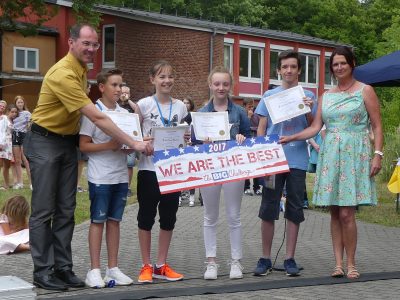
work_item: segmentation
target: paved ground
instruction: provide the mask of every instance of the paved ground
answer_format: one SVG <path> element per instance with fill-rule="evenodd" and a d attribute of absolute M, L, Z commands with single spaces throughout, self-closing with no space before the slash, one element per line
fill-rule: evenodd
<path fill-rule="evenodd" d="M 170 250 L 169 263 L 178 271 L 184 273 L 185 281 L 170 283 L 159 281 L 146 285 L 133 284 L 132 286 L 98 290 L 88 289 L 71 290 L 65 293 L 51 292 L 37 288 L 38 299 L 132 299 L 159 297 L 174 299 L 220 299 L 226 297 L 233 299 L 335 299 L 400 299 L 400 229 L 358 222 L 359 238 L 357 253 L 357 266 L 362 275 L 360 280 L 351 282 L 346 279 L 331 279 L 329 275 L 334 264 L 329 231 L 329 215 L 313 211 L 306 211 L 306 220 L 301 226 L 296 257 L 297 262 L 304 267 L 300 277 L 292 278 L 286 277 L 283 272 L 276 271 L 265 277 L 253 277 L 251 273 L 261 253 L 260 236 L 260 222 L 257 218 L 260 196 L 244 196 L 242 206 L 243 242 L 244 257 L 242 261 L 245 274 L 242 280 L 229 280 L 229 237 L 223 209 L 220 210 L 220 223 L 218 231 L 219 242 L 218 255 L 220 269 L 218 281 L 206 281 L 202 279 L 204 268 L 204 249 L 202 233 L 203 208 L 197 203 L 195 207 L 188 207 L 186 202 L 179 210 L 176 228 Z M 136 280 L 141 265 L 137 234 L 137 205 L 132 205 L 127 208 L 121 227 L 120 267 L 124 272 Z M 83 280 L 90 265 L 87 241 L 88 222 L 76 226 L 73 243 L 74 270 Z M 0 256 L 0 275 L 15 275 L 29 282 L 32 281 L 32 262 L 29 254 Z M 284 220 L 276 223 L 276 231 L 273 252 L 275 256 L 283 239 Z M 277 264 L 283 264 L 284 246 L 278 255 Z M 102 251 L 102 266 L 106 265 L 106 252 Z M 158 230 L 154 230 L 153 237 L 156 242 Z M 152 257 L 158 250 L 154 247 Z"/>

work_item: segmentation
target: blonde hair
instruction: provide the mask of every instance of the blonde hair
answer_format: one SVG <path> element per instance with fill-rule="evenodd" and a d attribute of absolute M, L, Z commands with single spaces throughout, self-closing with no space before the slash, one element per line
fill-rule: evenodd
<path fill-rule="evenodd" d="M 215 73 L 219 73 L 228 74 L 230 78 L 231 85 L 233 85 L 233 79 L 232 75 L 228 69 L 222 66 L 215 66 L 211 71 L 208 76 L 208 82 L 210 85 L 212 81 L 212 77 Z"/>
<path fill-rule="evenodd" d="M 5 107 L 7 107 L 7 102 L 4 100 L 0 100 L 0 103 L 4 104 Z"/>
<path fill-rule="evenodd" d="M 27 227 L 28 223 L 28 218 L 30 211 L 30 207 L 28 202 L 24 196 L 16 195 L 6 200 L 0 212 L 8 217 L 10 225 L 11 223 L 17 232 Z"/>

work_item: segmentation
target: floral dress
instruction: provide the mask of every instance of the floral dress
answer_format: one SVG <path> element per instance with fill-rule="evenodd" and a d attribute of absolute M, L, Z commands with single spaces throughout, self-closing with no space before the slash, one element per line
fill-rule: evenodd
<path fill-rule="evenodd" d="M 365 107 L 362 92 L 364 85 L 361 89 L 352 93 L 324 93 L 322 103 L 322 117 L 323 121 L 326 126 L 326 136 L 320 149 L 317 166 L 313 200 L 314 205 L 321 206 L 329 206 L 333 205 L 342 206 L 371 205 L 376 205 L 377 199 L 374 179 L 370 177 L 371 145 L 368 134 L 369 122 L 369 117 Z"/>
<path fill-rule="evenodd" d="M 7 116 L 3 115 L 4 116 L 0 116 L 0 143 L 1 147 L 0 152 L 0 158 L 3 158 L 9 160 L 13 160 L 12 145 L 12 132 L 13 126 L 11 122 L 9 120 Z"/>

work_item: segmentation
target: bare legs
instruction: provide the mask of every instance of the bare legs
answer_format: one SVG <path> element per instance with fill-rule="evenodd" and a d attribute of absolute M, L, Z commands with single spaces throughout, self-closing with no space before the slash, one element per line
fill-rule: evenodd
<path fill-rule="evenodd" d="M 159 236 L 159 245 L 157 261 L 157 265 L 165 264 L 168 255 L 168 251 L 172 237 L 173 231 L 169 231 L 160 229 Z M 143 230 L 144 229 L 139 229 L 138 233 L 142 259 L 144 265 L 151 264 L 150 252 L 151 248 L 151 231 Z"/>
<path fill-rule="evenodd" d="M 335 255 L 336 266 L 343 267 L 343 259 L 344 253 L 346 253 L 347 259 L 347 265 L 348 271 L 354 269 L 355 263 L 355 255 L 357 243 L 357 229 L 355 217 L 355 207 L 348 207 L 330 206 L 331 220 L 331 232 L 334 255 Z"/>
<path fill-rule="evenodd" d="M 111 220 L 107 220 L 106 225 L 106 236 L 108 259 L 108 269 L 118 266 L 118 256 L 120 233 L 120 227 L 119 222 Z M 102 239 L 104 223 L 91 223 L 89 229 L 89 249 L 91 261 L 91 269 L 100 269 L 100 258 Z"/>
<path fill-rule="evenodd" d="M 7 189 L 10 187 L 9 176 L 9 171 L 11 163 L 10 160 L 6 159 L 0 159 L 2 160 L 3 172 L 4 184 L 4 188 Z"/>
<path fill-rule="evenodd" d="M 21 185 L 22 187 L 23 183 L 23 179 L 22 164 L 23 161 L 27 174 L 29 183 L 30 185 L 31 180 L 29 164 L 23 152 L 23 151 L 22 147 L 17 146 L 13 146 L 14 163 L 14 167 L 16 179 L 16 183 Z"/>
<path fill-rule="evenodd" d="M 262 247 L 263 255 L 266 259 L 271 257 L 271 251 L 272 243 L 274 235 L 274 221 L 264 221 L 264 219 L 261 223 Z M 296 224 L 289 220 L 287 220 L 287 228 L 286 233 L 287 231 L 286 250 L 286 259 L 290 258 L 294 258 L 299 228 L 299 224 Z"/>

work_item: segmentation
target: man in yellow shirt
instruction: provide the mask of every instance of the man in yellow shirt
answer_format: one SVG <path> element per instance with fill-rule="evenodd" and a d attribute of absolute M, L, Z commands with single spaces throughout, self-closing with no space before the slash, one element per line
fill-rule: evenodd
<path fill-rule="evenodd" d="M 75 25 L 70 29 L 69 48 L 69 53 L 52 67 L 48 71 L 44 78 L 37 105 L 32 115 L 32 126 L 26 137 L 24 144 L 24 152 L 29 161 L 31 169 L 33 190 L 32 195 L 32 210 L 29 223 L 31 253 L 34 265 L 33 276 L 33 283 L 39 287 L 52 290 L 65 290 L 69 287 L 84 287 L 84 282 L 77 277 L 72 270 L 73 265 L 72 260 L 71 243 L 74 227 L 74 213 L 76 202 L 77 176 L 77 145 L 81 113 L 86 116 L 98 127 L 114 139 L 116 150 L 124 144 L 147 155 L 152 154 L 153 150 L 150 142 L 136 142 L 123 132 L 104 114 L 98 110 L 87 96 L 85 92 L 87 84 L 87 63 L 92 62 L 95 55 L 100 46 L 96 30 L 88 25 Z"/>

